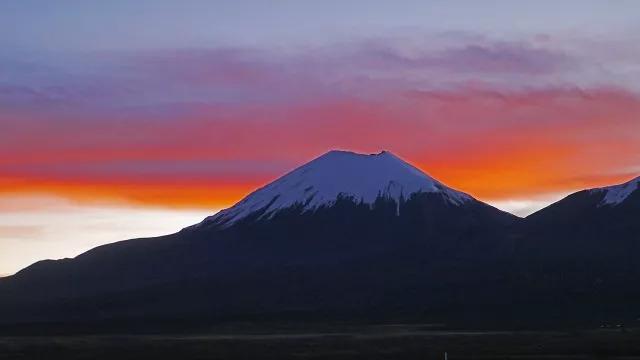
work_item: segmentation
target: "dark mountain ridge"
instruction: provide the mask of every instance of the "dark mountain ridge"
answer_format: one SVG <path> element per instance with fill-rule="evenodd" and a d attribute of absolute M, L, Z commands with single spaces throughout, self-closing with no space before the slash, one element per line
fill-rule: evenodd
<path fill-rule="evenodd" d="M 247 283 L 247 278 L 260 278 L 266 294 L 234 292 L 228 288 L 211 287 L 209 296 L 221 303 L 225 297 L 238 308 L 241 297 L 257 300 L 286 293 L 285 287 L 308 283 L 311 278 L 286 285 L 289 271 L 310 276 L 338 276 L 344 281 L 350 278 L 364 287 L 365 278 L 381 284 L 402 282 L 390 272 L 386 274 L 378 272 L 384 267 L 423 276 L 439 267 L 452 265 L 451 261 L 473 263 L 478 254 L 491 254 L 499 244 L 496 225 L 507 226 L 517 218 L 477 202 L 463 208 L 448 205 L 438 194 L 415 194 L 400 206 L 400 216 L 396 212 L 398 207 L 394 200 L 379 198 L 371 208 L 350 198 L 339 198 L 333 206 L 302 214 L 294 207 L 280 212 L 272 219 L 255 221 L 250 217 L 228 229 L 193 228 L 160 238 L 131 240 L 97 248 L 71 260 L 38 263 L 20 272 L 2 284 L 4 308 L 13 299 L 14 303 L 36 305 L 131 291 L 142 288 L 182 288 L 182 281 L 193 284 L 199 281 L 225 283 L 237 278 L 237 283 Z M 349 301 L 343 292 L 334 300 L 336 308 Z M 185 297 L 183 307 L 194 308 L 189 302 L 198 302 L 197 298 Z M 248 305 L 245 311 L 257 311 Z M 290 305 L 301 309 L 305 304 Z M 275 274 L 264 278 L 267 273 Z"/>
<path fill-rule="evenodd" d="M 186 321 L 287 313 L 353 316 L 376 316 L 384 313 L 417 316 L 451 321 L 494 313 L 495 317 L 527 321 L 574 316 L 589 319 L 610 316 L 634 317 L 640 290 L 635 284 L 640 277 L 640 266 L 634 261 L 640 254 L 640 193 L 627 185 L 576 193 L 522 220 L 445 186 L 387 152 L 366 156 L 332 151 L 253 193 L 233 207 L 177 233 L 156 238 L 130 240 L 98 247 L 73 259 L 39 262 L 8 278 L 0 279 L 0 322 L 47 321 L 62 322 L 119 319 L 182 319 Z M 352 190 L 347 193 L 337 191 L 343 186 Z M 607 196 L 617 202 L 603 204 Z M 358 195 L 360 181 L 365 191 Z"/>

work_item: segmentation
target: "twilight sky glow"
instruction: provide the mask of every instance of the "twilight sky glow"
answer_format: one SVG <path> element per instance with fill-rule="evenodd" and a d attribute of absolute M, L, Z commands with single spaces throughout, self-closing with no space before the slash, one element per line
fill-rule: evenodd
<path fill-rule="evenodd" d="M 253 189 L 333 148 L 365 152 L 390 150 L 446 184 L 515 214 L 526 215 L 576 190 L 623 182 L 640 174 L 640 3 L 636 0 L 396 0 L 243 0 L 225 1 L 173 0 L 9 0 L 0 2 L 0 274 L 9 274 L 40 259 L 74 256 L 97 245 L 128 238 L 171 233 L 239 200 Z"/>

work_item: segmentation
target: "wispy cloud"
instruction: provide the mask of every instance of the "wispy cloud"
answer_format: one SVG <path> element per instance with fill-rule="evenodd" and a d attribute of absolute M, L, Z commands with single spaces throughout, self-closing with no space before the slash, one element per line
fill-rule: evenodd
<path fill-rule="evenodd" d="M 353 51 L 353 58 L 366 68 L 385 70 L 400 70 L 404 69 L 419 70 L 436 70 L 454 73 L 479 74 L 517 74 L 534 75 L 556 73 L 570 69 L 578 64 L 579 60 L 559 50 L 547 48 L 526 42 L 488 41 L 484 40 L 471 43 L 453 43 L 445 45 L 431 46 L 426 42 L 417 48 L 407 48 L 385 43 L 361 45 Z"/>
<path fill-rule="evenodd" d="M 83 109 L 137 109 L 182 104 L 299 102 L 346 96 L 369 97 L 400 89 L 440 90 L 478 84 L 512 90 L 570 85 L 586 88 L 603 85 L 620 86 L 637 90 L 640 77 L 640 56 L 628 50 L 636 42 L 631 37 L 626 41 L 604 41 L 542 37 L 503 40 L 480 37 L 442 35 L 410 38 L 377 39 L 306 48 L 270 49 L 246 48 L 197 48 L 89 53 L 69 55 L 62 61 L 53 61 L 50 55 L 27 62 L 14 59 L 0 59 L 0 72 L 5 80 L 0 85 L 0 106 L 55 109 L 72 111 Z M 612 58 L 611 53 L 622 54 Z"/>

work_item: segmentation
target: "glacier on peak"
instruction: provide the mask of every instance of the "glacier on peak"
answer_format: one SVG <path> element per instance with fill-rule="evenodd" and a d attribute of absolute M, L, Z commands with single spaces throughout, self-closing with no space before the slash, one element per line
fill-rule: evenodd
<path fill-rule="evenodd" d="M 363 154 L 347 151 L 333 150 L 299 167 L 270 183 L 256 190 L 233 206 L 208 217 L 195 227 L 205 224 L 223 223 L 226 227 L 259 210 L 264 210 L 263 217 L 271 218 L 277 211 L 299 204 L 304 205 L 304 211 L 312 211 L 322 206 L 329 206 L 337 200 L 339 196 L 348 196 L 367 204 L 373 204 L 378 196 L 394 199 L 398 204 L 401 197 L 407 198 L 414 193 L 440 193 L 449 204 L 458 205 L 473 199 L 470 195 L 449 188 L 388 151 L 383 151 L 376 154 Z"/>

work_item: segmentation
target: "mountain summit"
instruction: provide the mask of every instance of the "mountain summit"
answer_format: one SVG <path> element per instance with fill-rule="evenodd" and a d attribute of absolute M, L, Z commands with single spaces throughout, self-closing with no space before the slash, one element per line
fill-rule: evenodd
<path fill-rule="evenodd" d="M 618 185 L 595 189 L 590 190 L 593 192 L 604 192 L 606 193 L 599 206 L 609 205 L 614 206 L 619 204 L 623 202 L 633 194 L 636 190 L 640 189 L 640 176 L 625 183 Z"/>
<path fill-rule="evenodd" d="M 199 226 L 206 226 L 217 224 L 228 226 L 258 211 L 262 212 L 260 218 L 271 218 L 279 211 L 299 204 L 303 211 L 312 211 L 324 206 L 332 206 L 340 196 L 352 198 L 361 203 L 371 205 L 380 197 L 400 203 L 402 198 L 407 198 L 414 193 L 429 193 L 438 194 L 450 204 L 459 205 L 472 200 L 471 196 L 447 187 L 386 150 L 376 154 L 361 154 L 345 151 L 333 150 L 301 166 L 269 184 L 253 192 L 231 208 L 222 211 L 204 220 Z"/>

